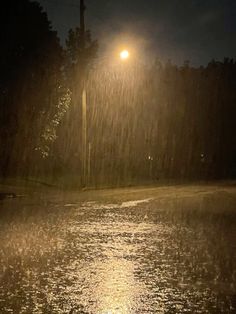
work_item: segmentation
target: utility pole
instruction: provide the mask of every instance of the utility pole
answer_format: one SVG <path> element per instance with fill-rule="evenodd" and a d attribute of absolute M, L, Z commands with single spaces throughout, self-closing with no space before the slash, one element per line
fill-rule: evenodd
<path fill-rule="evenodd" d="M 86 8 L 85 5 L 84 0 L 80 0 L 80 23 L 81 37 L 81 41 L 82 49 L 86 48 L 85 47 L 85 12 Z"/>
<path fill-rule="evenodd" d="M 81 181 L 82 187 L 86 187 L 87 183 L 87 102 L 86 97 L 85 82 L 84 78 L 86 71 L 84 65 L 85 43 L 85 12 L 86 8 L 85 5 L 84 0 L 80 0 L 80 22 L 81 40 L 81 44 L 82 52 L 81 56 L 82 60 L 82 66 L 80 75 L 82 76 L 81 92 L 82 92 L 81 96 L 82 104 L 82 154 L 81 159 L 82 171 L 81 176 L 82 174 Z"/>

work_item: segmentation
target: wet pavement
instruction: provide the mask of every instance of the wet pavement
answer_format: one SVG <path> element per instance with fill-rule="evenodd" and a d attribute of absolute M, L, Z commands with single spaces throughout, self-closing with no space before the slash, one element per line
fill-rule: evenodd
<path fill-rule="evenodd" d="M 0 313 L 93 313 L 97 314 L 160 313 L 180 314 L 185 313 L 236 313 L 236 187 L 185 186 L 177 187 L 112 190 L 93 192 L 36 192 L 19 199 L 8 199 L 0 202 Z"/>

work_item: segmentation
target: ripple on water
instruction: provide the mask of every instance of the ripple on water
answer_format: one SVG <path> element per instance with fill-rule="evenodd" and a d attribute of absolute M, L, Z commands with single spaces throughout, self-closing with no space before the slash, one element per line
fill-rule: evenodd
<path fill-rule="evenodd" d="M 235 270 L 235 251 L 225 244 L 228 240 L 225 230 L 219 230 L 216 225 L 194 225 L 170 219 L 157 214 L 155 203 L 147 200 L 115 204 L 84 203 L 79 209 L 74 203 L 68 206 L 68 214 L 61 219 L 40 221 L 25 224 L 15 223 L 1 237 L 0 259 L 3 271 L 0 278 L 0 303 L 1 313 L 44 313 L 78 313 L 113 314 L 144 313 L 171 313 L 175 314 L 190 313 L 234 313 L 234 303 L 236 275 Z M 232 271 L 224 271 L 224 263 L 228 263 L 226 268 Z"/>

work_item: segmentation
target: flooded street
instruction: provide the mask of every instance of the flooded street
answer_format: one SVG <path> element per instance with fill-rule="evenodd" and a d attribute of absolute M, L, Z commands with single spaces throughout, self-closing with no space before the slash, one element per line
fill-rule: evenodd
<path fill-rule="evenodd" d="M 33 193 L 22 198 L 5 200 L 0 202 L 0 313 L 89 313 L 93 314 L 166 313 L 180 314 L 185 313 L 236 313 L 236 187 L 197 186 L 179 187 L 126 189 L 101 191 L 72 192 L 64 193 L 57 192 Z"/>

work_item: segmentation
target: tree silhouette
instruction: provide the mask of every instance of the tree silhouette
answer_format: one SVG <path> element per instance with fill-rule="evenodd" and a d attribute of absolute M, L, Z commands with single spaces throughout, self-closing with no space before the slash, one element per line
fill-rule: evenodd
<path fill-rule="evenodd" d="M 55 150 L 55 154 L 59 156 L 61 163 L 67 165 L 67 171 L 80 171 L 81 143 L 81 109 L 82 87 L 82 81 L 85 85 L 88 79 L 88 74 L 92 68 L 97 55 L 98 47 L 97 41 L 92 39 L 90 30 L 85 31 L 84 38 L 82 36 L 80 28 L 69 29 L 67 41 L 66 42 L 65 57 L 65 68 L 64 66 L 66 81 L 71 92 L 71 105 L 64 120 L 63 121 L 59 131 L 59 135 Z"/>
<path fill-rule="evenodd" d="M 5 2 L 1 9 L 0 28 L 0 38 L 1 42 L 0 59 L 0 69 L 1 73 L 0 82 L 0 128 L 1 150 L 1 167 L 3 174 L 12 173 L 16 174 L 17 168 L 20 172 L 29 167 L 30 161 L 37 152 L 36 149 L 46 121 L 57 110 L 56 105 L 60 96 L 59 89 L 62 85 L 61 72 L 61 68 L 63 60 L 63 53 L 56 32 L 52 30 L 51 25 L 46 14 L 38 3 L 25 0 L 10 0 Z"/>

